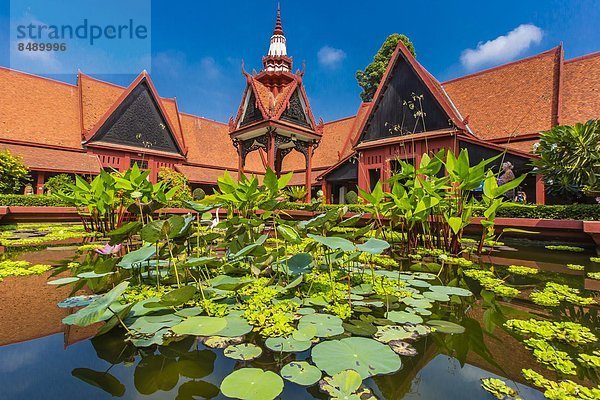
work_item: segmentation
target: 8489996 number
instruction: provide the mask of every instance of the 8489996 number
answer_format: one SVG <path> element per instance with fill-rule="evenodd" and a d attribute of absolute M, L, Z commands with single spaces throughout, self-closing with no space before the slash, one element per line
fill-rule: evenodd
<path fill-rule="evenodd" d="M 29 42 L 25 43 L 20 41 L 17 45 L 18 51 L 66 51 L 66 43 L 45 43 Z"/>

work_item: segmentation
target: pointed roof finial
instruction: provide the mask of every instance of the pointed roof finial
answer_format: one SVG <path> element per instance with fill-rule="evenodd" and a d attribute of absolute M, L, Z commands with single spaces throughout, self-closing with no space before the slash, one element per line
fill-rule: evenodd
<path fill-rule="evenodd" d="M 279 1 L 278 3 L 277 12 L 275 28 L 273 34 L 274 35 L 284 35 L 281 19 L 281 14 Z"/>

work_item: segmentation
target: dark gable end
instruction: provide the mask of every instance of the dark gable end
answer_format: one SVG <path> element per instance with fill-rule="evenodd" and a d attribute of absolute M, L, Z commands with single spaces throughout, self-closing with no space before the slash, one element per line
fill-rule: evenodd
<path fill-rule="evenodd" d="M 243 118 L 239 126 L 243 126 L 262 120 L 263 118 L 262 112 L 260 110 L 257 106 L 257 101 L 256 96 L 253 89 L 250 86 L 248 89 L 248 100 L 243 111 Z"/>
<path fill-rule="evenodd" d="M 310 122 L 306 112 L 305 107 L 302 103 L 298 87 L 289 99 L 289 103 L 287 108 L 286 108 L 279 119 L 290 122 L 309 128 L 311 128 Z"/>
<path fill-rule="evenodd" d="M 422 71 L 424 78 L 415 70 L 402 51 L 397 51 L 395 63 L 387 77 L 383 77 L 382 84 L 385 86 L 378 91 L 378 96 L 374 99 L 375 105 L 358 142 L 374 140 L 407 135 L 417 133 L 453 128 L 454 126 L 451 119 L 423 79 L 428 79 L 426 71 Z"/>
<path fill-rule="evenodd" d="M 181 154 L 180 150 L 168 123 L 148 85 L 144 78 L 115 109 L 99 128 L 88 143 L 101 142 L 122 145 L 172 153 Z"/>

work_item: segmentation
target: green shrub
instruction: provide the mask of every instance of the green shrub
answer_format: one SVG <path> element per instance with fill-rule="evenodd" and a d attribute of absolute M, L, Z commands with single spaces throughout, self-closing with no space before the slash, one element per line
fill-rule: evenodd
<path fill-rule="evenodd" d="M 509 205 L 498 210 L 497 217 L 521 218 L 544 219 L 558 219 L 581 220 L 595 221 L 600 220 L 600 204 L 573 204 L 571 205 L 537 205 L 515 206 Z"/>
<path fill-rule="evenodd" d="M 68 191 L 70 189 L 70 185 L 74 185 L 75 181 L 73 177 L 67 174 L 59 174 L 49 178 L 44 185 L 44 189 L 47 194 L 49 194 Z"/>
<path fill-rule="evenodd" d="M 37 206 L 41 207 L 60 206 L 67 206 L 64 202 L 57 198 L 53 196 L 43 195 L 30 195 L 4 194 L 0 194 L 0 206 Z"/>
<path fill-rule="evenodd" d="M 358 202 L 358 196 L 356 192 L 354 191 L 350 191 L 345 194 L 344 199 L 347 204 L 357 204 Z"/>
<path fill-rule="evenodd" d="M 159 182 L 163 182 L 165 186 L 165 192 L 175 188 L 175 192 L 171 199 L 173 201 L 192 200 L 192 194 L 189 186 L 188 185 L 188 180 L 185 175 L 167 167 L 161 167 L 158 173 L 158 178 Z"/>
<path fill-rule="evenodd" d="M 11 154 L 9 150 L 0 151 L 0 193 L 7 194 L 18 193 L 26 182 L 30 180 L 29 172 L 23 162 L 22 158 Z"/>

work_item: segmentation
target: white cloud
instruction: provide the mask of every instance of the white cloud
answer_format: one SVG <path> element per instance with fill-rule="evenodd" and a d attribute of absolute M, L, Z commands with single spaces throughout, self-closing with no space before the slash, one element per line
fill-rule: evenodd
<path fill-rule="evenodd" d="M 479 67 L 501 64 L 513 60 L 532 46 L 540 43 L 543 35 L 543 30 L 532 24 L 523 24 L 506 34 L 486 42 L 479 42 L 476 49 L 467 49 L 462 52 L 460 59 L 463 66 L 469 70 L 473 70 Z"/>
<path fill-rule="evenodd" d="M 324 46 L 319 50 L 317 54 L 319 63 L 323 66 L 329 68 L 334 69 L 340 66 L 341 62 L 346 58 L 346 54 L 343 50 L 334 48 L 329 46 Z"/>

